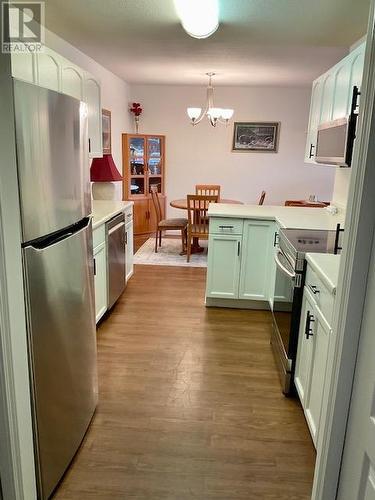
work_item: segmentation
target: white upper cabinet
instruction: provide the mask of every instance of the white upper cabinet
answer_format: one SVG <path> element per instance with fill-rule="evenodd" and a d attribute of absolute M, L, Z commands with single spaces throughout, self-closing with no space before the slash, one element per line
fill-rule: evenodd
<path fill-rule="evenodd" d="M 333 120 L 344 117 L 348 114 L 348 105 L 350 94 L 351 69 L 351 65 L 349 64 L 342 63 L 338 68 L 336 72 L 336 83 L 335 92 L 333 97 L 332 108 L 332 118 Z M 326 119 L 321 121 L 327 121 Z"/>
<path fill-rule="evenodd" d="M 12 76 L 18 79 L 71 96 L 87 103 L 88 111 L 88 122 L 89 154 L 90 158 L 98 157 L 102 157 L 102 133 L 101 110 L 101 92 L 100 83 L 90 74 L 72 63 L 51 49 L 46 46 L 43 52 L 34 54 L 12 54 L 11 58 L 12 70 Z"/>
<path fill-rule="evenodd" d="M 317 129 L 320 122 L 321 108 L 322 98 L 323 80 L 324 79 L 320 78 L 314 81 L 312 89 L 312 94 L 310 111 L 309 124 L 306 147 L 305 158 L 306 162 L 313 162 L 315 153 L 315 147 L 317 139 Z"/>
<path fill-rule="evenodd" d="M 335 76 L 336 76 L 334 72 L 325 75 L 323 81 L 322 98 L 320 118 L 319 123 L 330 121 L 332 118 L 332 112 L 333 104 L 335 93 Z"/>
<path fill-rule="evenodd" d="M 18 79 L 25 81 L 29 83 L 36 83 L 36 72 L 35 65 L 36 55 L 17 53 L 12 53 L 11 58 L 12 76 Z"/>
<path fill-rule="evenodd" d="M 51 49 L 46 48 L 44 53 L 38 54 L 37 59 L 37 85 L 56 91 L 61 91 L 61 59 L 57 54 L 50 50 Z"/>
<path fill-rule="evenodd" d="M 69 63 L 64 63 L 61 72 L 61 81 L 62 85 L 61 87 L 62 93 L 69 95 L 75 98 L 80 100 L 84 100 L 83 93 L 83 72 L 78 68 Z"/>
<path fill-rule="evenodd" d="M 88 126 L 89 148 L 89 154 L 90 158 L 98 157 L 102 157 L 102 128 L 101 105 L 101 95 L 99 83 L 91 76 L 86 76 L 84 83 L 84 90 L 85 98 L 88 108 Z"/>
<path fill-rule="evenodd" d="M 362 75 L 364 62 L 365 42 L 350 53 L 337 64 L 322 75 L 313 82 L 310 109 L 310 113 L 306 144 L 305 157 L 305 162 L 310 163 L 315 163 L 315 154 L 318 126 L 323 123 L 345 117 L 350 114 L 353 91 L 354 86 L 360 88 L 362 80 Z"/>

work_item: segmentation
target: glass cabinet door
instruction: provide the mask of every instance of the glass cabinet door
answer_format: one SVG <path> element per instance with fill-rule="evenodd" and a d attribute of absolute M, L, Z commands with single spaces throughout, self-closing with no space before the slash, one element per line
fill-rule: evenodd
<path fill-rule="evenodd" d="M 131 137 L 129 143 L 129 154 L 130 162 L 129 166 L 130 172 L 130 195 L 144 195 L 145 193 L 145 137 Z"/>
<path fill-rule="evenodd" d="M 147 137 L 147 147 L 148 167 L 148 171 L 149 175 L 161 175 L 162 173 L 161 169 L 162 165 L 162 145 L 160 137 Z"/>
<path fill-rule="evenodd" d="M 139 175 L 143 176 L 145 172 L 144 173 L 145 159 L 145 138 L 141 137 L 131 137 L 129 146 L 130 152 L 130 173 L 133 177 L 133 175 Z"/>

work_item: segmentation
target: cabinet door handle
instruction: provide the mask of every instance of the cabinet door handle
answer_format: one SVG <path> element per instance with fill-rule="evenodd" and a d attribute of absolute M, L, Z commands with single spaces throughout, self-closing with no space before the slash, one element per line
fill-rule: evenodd
<path fill-rule="evenodd" d="M 316 287 L 318 286 L 312 285 L 308 285 L 309 288 L 314 295 L 319 294 L 320 292 L 320 290 Z"/>
<path fill-rule="evenodd" d="M 125 235 L 125 245 L 129 244 L 128 243 L 128 233 L 126 230 Z"/>
<path fill-rule="evenodd" d="M 91 140 L 89 137 L 88 142 L 88 148 L 90 154 L 91 151 Z"/>
<path fill-rule="evenodd" d="M 275 248 L 278 243 L 279 235 L 279 233 L 277 232 L 275 232 L 274 237 L 274 246 Z"/>
<path fill-rule="evenodd" d="M 94 257 L 93 261 L 94 271 L 94 276 L 96 276 L 96 260 Z"/>
<path fill-rule="evenodd" d="M 305 330 L 305 335 L 307 340 L 314 335 L 311 326 L 311 322 L 312 324 L 315 320 L 314 316 L 309 312 L 311 311 L 307 311 L 306 323 Z"/>
<path fill-rule="evenodd" d="M 239 240 L 238 242 L 237 251 L 237 255 L 240 256 L 240 246 L 241 244 Z"/>
<path fill-rule="evenodd" d="M 315 156 L 315 153 L 313 153 L 313 149 L 315 149 L 315 145 L 314 144 L 310 144 L 309 158 L 313 158 L 311 157 Z"/>

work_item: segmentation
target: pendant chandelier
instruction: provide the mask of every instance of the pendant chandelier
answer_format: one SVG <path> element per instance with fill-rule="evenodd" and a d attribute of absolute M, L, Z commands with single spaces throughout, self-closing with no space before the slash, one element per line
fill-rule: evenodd
<path fill-rule="evenodd" d="M 209 79 L 207 91 L 206 105 L 202 112 L 202 108 L 192 107 L 187 108 L 187 113 L 191 121 L 191 125 L 195 125 L 201 122 L 205 116 L 207 117 L 213 127 L 215 127 L 218 122 L 223 124 L 228 125 L 229 121 L 233 115 L 234 111 L 233 109 L 226 109 L 215 107 L 214 102 L 214 89 L 212 85 L 212 77 L 216 74 L 211 72 L 212 73 L 206 73 Z"/>

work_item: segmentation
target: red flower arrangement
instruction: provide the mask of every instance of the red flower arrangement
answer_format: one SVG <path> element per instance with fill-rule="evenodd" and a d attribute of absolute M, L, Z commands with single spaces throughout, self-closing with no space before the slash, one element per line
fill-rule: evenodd
<path fill-rule="evenodd" d="M 139 117 L 141 114 L 143 110 L 141 107 L 140 103 L 136 103 L 134 102 L 130 108 L 129 111 L 134 114 L 135 124 L 136 132 L 138 135 L 139 125 Z"/>
<path fill-rule="evenodd" d="M 130 108 L 130 112 L 131 112 L 136 116 L 140 116 L 143 110 L 141 107 L 140 103 L 132 103 L 132 107 Z"/>

